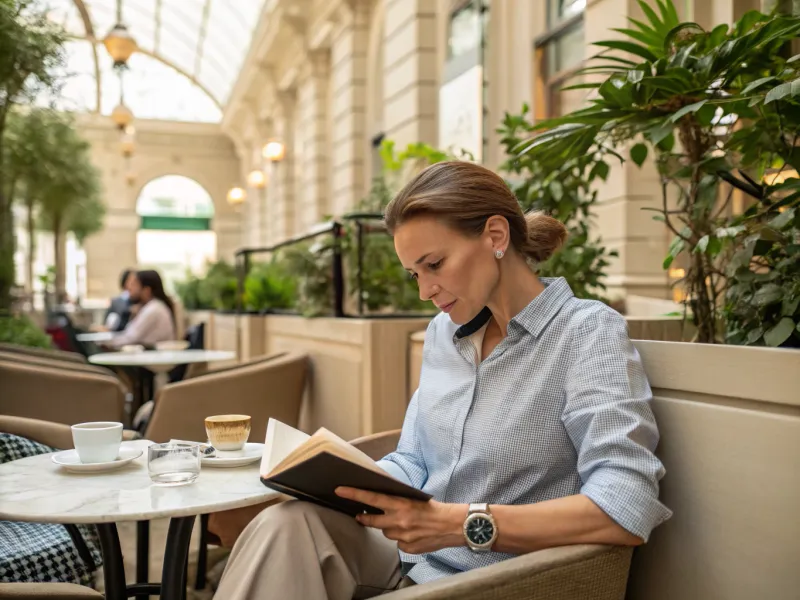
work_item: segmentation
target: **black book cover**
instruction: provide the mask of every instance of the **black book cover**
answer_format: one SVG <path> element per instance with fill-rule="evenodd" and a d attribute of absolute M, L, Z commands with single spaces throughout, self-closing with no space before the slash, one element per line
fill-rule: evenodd
<path fill-rule="evenodd" d="M 272 489 L 299 499 L 309 501 L 353 516 L 366 512 L 374 514 L 383 514 L 380 509 L 340 497 L 335 494 L 335 489 L 340 486 L 356 488 L 394 496 L 425 501 L 431 499 L 430 495 L 396 480 L 387 474 L 385 476 L 327 452 L 320 453 L 272 477 L 261 477 L 262 484 Z"/>

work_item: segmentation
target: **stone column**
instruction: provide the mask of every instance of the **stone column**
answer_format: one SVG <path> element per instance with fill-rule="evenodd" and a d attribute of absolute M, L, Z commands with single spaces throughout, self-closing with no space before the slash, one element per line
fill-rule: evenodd
<path fill-rule="evenodd" d="M 322 219 L 323 215 L 329 213 L 329 200 L 330 196 L 328 184 L 330 143 L 329 96 L 330 62 L 331 58 L 330 51 L 325 48 L 309 52 L 305 70 L 304 78 L 298 87 L 297 98 L 298 122 L 302 132 L 303 156 L 303 165 L 297 165 L 302 176 L 302 188 L 297 200 L 297 211 L 294 225 L 295 233 L 305 232 Z"/>
<path fill-rule="evenodd" d="M 386 0 L 384 36 L 384 120 L 386 137 L 394 141 L 401 147 L 414 142 L 437 143 L 438 88 L 437 17 L 437 3 L 429 0 Z"/>
<path fill-rule="evenodd" d="M 270 244 L 279 242 L 295 234 L 295 165 L 294 142 L 296 105 L 296 94 L 292 91 L 284 91 L 276 93 L 277 107 L 274 120 L 274 128 L 275 138 L 281 141 L 285 147 L 285 155 L 282 162 L 267 164 L 268 185 L 266 197 L 268 218 L 267 229 L 269 233 L 268 239 Z"/>
<path fill-rule="evenodd" d="M 608 182 L 598 184 L 598 203 L 595 208 L 596 222 L 593 233 L 601 235 L 604 246 L 618 251 L 619 256 L 608 269 L 608 295 L 612 298 L 633 294 L 665 298 L 670 297 L 668 274 L 661 267 L 671 238 L 664 224 L 652 219 L 653 212 L 642 209 L 661 206 L 661 191 L 658 173 L 649 159 L 641 169 L 629 160 L 623 166 L 614 160 Z M 597 52 L 597 47 L 590 45 L 594 41 L 619 37 L 611 28 L 628 28 L 627 17 L 643 20 L 644 16 L 635 0 L 598 0 L 587 4 L 584 20 L 586 58 Z"/>
<path fill-rule="evenodd" d="M 330 207 L 333 214 L 340 215 L 352 210 L 365 193 L 365 160 L 369 142 L 366 131 L 366 70 L 369 29 L 370 3 L 364 0 L 353 0 L 352 9 L 343 13 L 339 27 L 334 33 L 331 48 L 331 92 L 330 97 L 332 128 L 331 145 L 331 198 Z"/>

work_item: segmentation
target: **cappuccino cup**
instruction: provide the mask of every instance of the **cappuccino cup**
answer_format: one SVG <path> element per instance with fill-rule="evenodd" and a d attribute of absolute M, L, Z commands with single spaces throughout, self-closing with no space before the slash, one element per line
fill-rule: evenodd
<path fill-rule="evenodd" d="M 74 447 L 82 464 L 113 462 L 118 457 L 123 431 L 123 423 L 115 422 L 87 422 L 71 426 Z"/>
<path fill-rule="evenodd" d="M 251 417 L 247 415 L 216 415 L 205 418 L 205 426 L 207 435 L 211 444 L 216 450 L 225 451 L 234 451 L 241 450 L 245 445 L 249 437 L 251 426 Z"/>

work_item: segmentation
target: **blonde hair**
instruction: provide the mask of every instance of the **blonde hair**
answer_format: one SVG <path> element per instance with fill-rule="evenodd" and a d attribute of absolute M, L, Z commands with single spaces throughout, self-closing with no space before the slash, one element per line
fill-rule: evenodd
<path fill-rule="evenodd" d="M 566 228 L 561 222 L 540 212 L 524 214 L 516 198 L 501 177 L 485 167 L 465 161 L 446 161 L 429 166 L 410 181 L 394 198 L 386 208 L 384 218 L 386 226 L 391 235 L 401 225 L 414 217 L 425 216 L 434 216 L 467 236 L 476 237 L 483 233 L 487 220 L 495 215 L 504 217 L 508 222 L 512 246 L 523 256 L 538 263 L 547 260 L 565 241 L 567 234 Z"/>

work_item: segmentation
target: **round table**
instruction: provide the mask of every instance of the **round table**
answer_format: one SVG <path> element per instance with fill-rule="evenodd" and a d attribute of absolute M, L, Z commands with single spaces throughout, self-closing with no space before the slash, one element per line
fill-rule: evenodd
<path fill-rule="evenodd" d="M 96 332 L 80 333 L 76 334 L 77 340 L 81 342 L 90 342 L 99 343 L 112 341 L 115 336 L 119 335 L 118 333 L 109 331 L 102 331 L 100 332 Z"/>
<path fill-rule="evenodd" d="M 89 363 L 105 366 L 128 367 L 137 368 L 138 380 L 134 390 L 134 403 L 130 416 L 131 420 L 138 409 L 146 402 L 153 398 L 155 391 L 155 383 L 152 377 L 152 373 L 161 374 L 166 373 L 176 366 L 181 364 L 215 362 L 232 360 L 236 360 L 236 353 L 232 351 L 209 350 L 199 349 L 189 349 L 180 351 L 150 350 L 138 352 L 111 352 L 95 354 L 88 357 Z"/>
<path fill-rule="evenodd" d="M 162 599 L 181 600 L 186 584 L 186 563 L 193 524 L 197 515 L 258 504 L 281 496 L 260 483 L 258 463 L 244 467 L 224 469 L 203 469 L 195 483 L 179 487 L 160 487 L 151 484 L 147 468 L 147 447 L 152 442 L 140 440 L 122 444 L 143 449 L 143 455 L 131 463 L 114 471 L 82 474 L 68 472 L 52 462 L 50 453 L 0 464 L 0 520 L 70 524 L 93 524 L 97 527 L 104 560 L 105 596 L 107 600 L 123 600 L 133 595 L 159 594 Z M 116 523 L 127 521 L 143 522 L 162 517 L 170 517 L 161 584 L 141 583 L 127 586 Z"/>
<path fill-rule="evenodd" d="M 184 364 L 233 360 L 237 357 L 235 352 L 229 351 L 194 349 L 187 349 L 178 351 L 150 350 L 139 352 L 112 352 L 95 354 L 88 358 L 90 363 L 106 366 L 117 366 L 142 367 L 157 372 L 169 371 L 177 365 Z"/>

